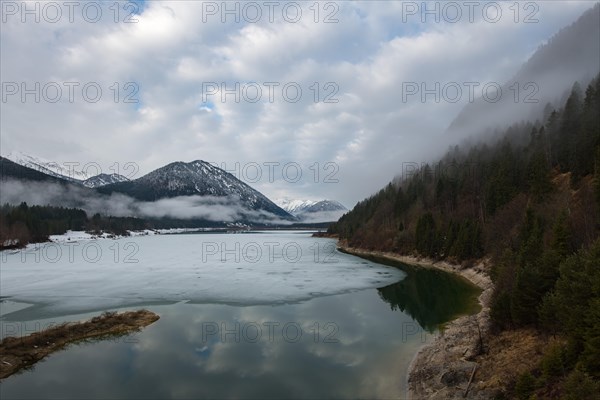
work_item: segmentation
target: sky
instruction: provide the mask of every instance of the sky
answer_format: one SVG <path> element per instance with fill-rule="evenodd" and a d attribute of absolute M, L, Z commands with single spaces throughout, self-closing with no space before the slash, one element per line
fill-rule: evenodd
<path fill-rule="evenodd" d="M 429 162 L 457 140 L 444 137 L 445 129 L 469 99 L 468 82 L 477 82 L 473 95 L 481 97 L 483 85 L 507 82 L 542 43 L 594 5 L 594 1 L 483 2 L 418 2 L 384 1 L 331 2 L 203 2 L 199 1 L 77 2 L 17 2 L 1 1 L 0 71 L 2 84 L 0 154 L 18 151 L 60 163 L 79 163 L 79 168 L 100 165 L 103 173 L 117 172 L 134 179 L 173 161 L 205 160 L 225 169 L 271 198 L 334 199 L 349 208 L 385 185 L 408 164 Z M 436 82 L 450 90 L 426 95 L 420 89 L 435 88 Z"/>

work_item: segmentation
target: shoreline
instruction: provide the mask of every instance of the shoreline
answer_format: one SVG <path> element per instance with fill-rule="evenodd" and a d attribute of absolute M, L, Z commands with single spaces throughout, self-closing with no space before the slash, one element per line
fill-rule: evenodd
<path fill-rule="evenodd" d="M 429 259 L 397 254 L 392 252 L 372 251 L 351 247 L 339 240 L 337 247 L 350 254 L 358 256 L 376 256 L 407 264 L 442 270 L 467 280 L 482 290 L 477 300 L 481 308 L 477 314 L 459 316 L 445 324 L 443 330 L 436 334 L 432 342 L 423 345 L 417 352 L 409 364 L 406 378 L 408 399 L 418 400 L 424 399 L 471 398 L 491 398 L 496 391 L 491 388 L 476 388 L 473 379 L 480 365 L 473 360 L 483 352 L 483 348 L 489 340 L 490 320 L 490 304 L 493 287 L 490 277 L 487 275 L 485 263 L 481 262 L 469 267 L 464 267 L 444 261 L 437 261 Z"/>
<path fill-rule="evenodd" d="M 24 251 L 41 246 L 51 244 L 60 244 L 84 241 L 109 240 L 117 240 L 127 238 L 146 236 L 165 235 L 195 233 L 204 232 L 208 233 L 213 232 L 219 232 L 231 230 L 231 228 L 156 228 L 158 229 L 127 230 L 127 234 L 120 234 L 104 231 L 95 233 L 87 231 L 76 231 L 68 230 L 62 234 L 57 234 L 49 235 L 46 241 L 40 241 L 30 242 L 24 245 L 20 245 L 9 238 L 10 245 L 0 244 L 0 252 L 7 251 L 17 252 Z"/>
<path fill-rule="evenodd" d="M 285 230 L 314 232 L 314 228 L 291 228 L 279 229 L 257 228 L 248 229 L 241 227 L 233 227 L 189 228 L 163 228 L 136 230 L 127 230 L 127 234 L 119 234 L 103 231 L 95 233 L 87 231 L 75 231 L 69 230 L 62 234 L 57 234 L 49 235 L 46 241 L 38 241 L 32 242 L 22 245 L 13 239 L 8 239 L 4 243 L 0 243 L 0 252 L 17 252 L 49 244 L 59 244 L 83 241 L 92 241 L 105 239 L 116 240 L 127 238 L 146 236 L 182 234 L 205 233 L 228 233 L 264 231 L 280 231 Z M 320 234 L 315 232 L 314 235 Z"/>
<path fill-rule="evenodd" d="M 121 312 L 106 312 L 85 322 L 76 322 L 66 323 L 24 336 L 18 337 L 9 336 L 0 341 L 0 381 L 20 371 L 31 367 L 51 354 L 63 349 L 71 344 L 87 340 L 100 340 L 104 338 L 116 337 L 133 333 L 157 321 L 160 317 L 156 314 L 147 310 Z"/>

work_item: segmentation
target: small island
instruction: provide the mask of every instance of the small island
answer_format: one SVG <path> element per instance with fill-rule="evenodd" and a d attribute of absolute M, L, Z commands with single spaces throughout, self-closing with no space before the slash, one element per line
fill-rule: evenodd
<path fill-rule="evenodd" d="M 147 310 L 139 310 L 120 313 L 112 312 L 106 312 L 85 322 L 66 323 L 23 337 L 6 337 L 0 343 L 0 379 L 6 378 L 24 368 L 30 367 L 52 353 L 62 349 L 70 344 L 89 339 L 96 339 L 111 338 L 136 332 L 161 318 L 156 314 Z"/>

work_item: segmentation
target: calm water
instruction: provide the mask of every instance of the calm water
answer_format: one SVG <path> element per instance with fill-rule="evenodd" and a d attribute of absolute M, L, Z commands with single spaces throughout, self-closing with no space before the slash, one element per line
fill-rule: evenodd
<path fill-rule="evenodd" d="M 311 238 L 308 233 L 279 233 L 177 235 L 98 241 L 102 249 L 113 258 L 96 262 L 64 258 L 52 263 L 44 259 L 24 258 L 16 253 L 4 258 L 1 266 L 3 296 L 11 295 L 1 303 L 2 335 L 26 334 L 54 323 L 87 318 L 102 309 L 136 309 L 141 304 L 160 315 L 161 319 L 138 334 L 111 340 L 73 345 L 37 364 L 33 369 L 11 377 L 0 383 L 0 398 L 401 398 L 405 396 L 407 368 L 418 348 L 431 339 L 439 325 L 459 313 L 472 310 L 477 291 L 462 280 L 439 271 L 403 266 L 388 266 L 337 252 L 332 240 Z M 136 245 L 136 263 L 125 263 L 109 252 L 111 246 L 124 247 L 128 242 Z M 230 251 L 238 242 L 240 251 L 223 254 L 211 245 L 226 243 Z M 279 243 L 274 248 L 287 246 L 288 254 L 277 251 L 267 252 L 265 243 Z M 35 305 L 23 308 L 24 301 Z"/>

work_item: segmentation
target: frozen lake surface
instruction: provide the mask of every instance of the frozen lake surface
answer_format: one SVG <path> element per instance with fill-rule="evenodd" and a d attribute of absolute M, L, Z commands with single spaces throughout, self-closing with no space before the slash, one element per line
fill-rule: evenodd
<path fill-rule="evenodd" d="M 112 398 L 405 398 L 407 368 L 420 346 L 431 339 L 438 326 L 460 312 L 468 311 L 476 291 L 463 281 L 439 270 L 385 265 L 337 252 L 334 240 L 311 237 L 309 233 L 283 232 L 259 232 L 248 234 L 221 234 L 211 233 L 147 236 L 130 238 L 69 241 L 31 247 L 21 252 L 3 253 L 0 268 L 1 288 L 0 321 L 2 336 L 23 336 L 62 322 L 89 319 L 101 311 L 146 308 L 161 315 L 159 320 L 140 332 L 120 338 L 71 345 L 28 370 L 5 379 L 0 385 L 0 398 L 56 398 L 67 399 Z"/>
<path fill-rule="evenodd" d="M 248 234 L 211 233 L 143 236 L 117 239 L 77 240 L 31 245 L 27 249 L 10 253 L 3 252 L 0 268 L 0 293 L 11 300 L 36 304 L 35 310 L 53 313 L 78 312 L 158 302 L 224 303 L 250 305 L 295 302 L 315 297 L 384 286 L 402 280 L 403 272 L 338 252 L 334 240 L 312 238 L 309 233 L 287 232 L 263 232 Z"/>

